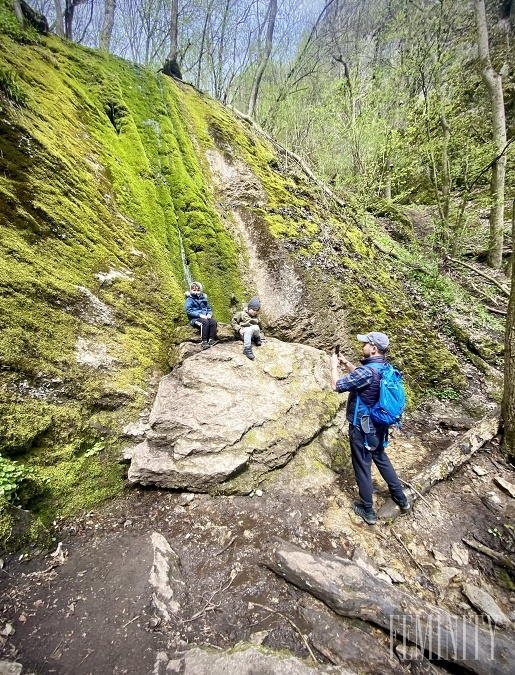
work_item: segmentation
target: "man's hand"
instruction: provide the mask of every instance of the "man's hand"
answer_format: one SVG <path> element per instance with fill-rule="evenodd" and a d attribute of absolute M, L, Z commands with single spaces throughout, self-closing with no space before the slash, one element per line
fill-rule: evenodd
<path fill-rule="evenodd" d="M 345 367 L 349 372 L 353 372 L 356 368 L 356 366 L 351 362 L 339 353 L 338 357 L 339 363 Z"/>
<path fill-rule="evenodd" d="M 208 313 L 206 316 L 207 319 L 210 319 L 212 316 L 212 314 Z"/>
<path fill-rule="evenodd" d="M 244 335 L 244 331 L 243 328 L 241 328 L 239 329 L 239 333 L 242 337 Z"/>

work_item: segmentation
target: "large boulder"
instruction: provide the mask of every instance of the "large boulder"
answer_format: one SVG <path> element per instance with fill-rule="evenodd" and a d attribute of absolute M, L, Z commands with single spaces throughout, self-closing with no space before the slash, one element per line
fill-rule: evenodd
<path fill-rule="evenodd" d="M 250 492 L 268 472 L 283 466 L 296 454 L 297 450 L 310 442 L 332 423 L 342 401 L 331 389 L 327 357 L 322 351 L 301 344 L 285 343 L 271 338 L 254 350 L 256 357 L 252 362 L 242 354 L 242 344 L 238 342 L 224 343 L 192 355 L 170 374 L 162 378 L 151 413 L 146 438 L 129 452 L 131 463 L 128 476 L 130 481 L 160 487 L 232 494 Z"/>

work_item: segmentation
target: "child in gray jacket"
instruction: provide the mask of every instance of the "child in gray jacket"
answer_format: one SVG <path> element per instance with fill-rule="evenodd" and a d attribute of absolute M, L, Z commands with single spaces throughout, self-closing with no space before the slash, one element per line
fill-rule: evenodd
<path fill-rule="evenodd" d="M 246 306 L 232 317 L 231 326 L 235 330 L 237 338 L 243 340 L 244 345 L 243 352 L 250 360 L 254 360 L 255 357 L 252 350 L 252 341 L 256 346 L 260 346 L 262 342 L 261 323 L 259 316 L 260 302 L 257 297 L 253 297 L 249 301 Z"/>

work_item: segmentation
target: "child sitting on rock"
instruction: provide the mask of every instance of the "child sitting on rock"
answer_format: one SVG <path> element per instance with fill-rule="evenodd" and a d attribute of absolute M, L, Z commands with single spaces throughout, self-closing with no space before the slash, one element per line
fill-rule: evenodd
<path fill-rule="evenodd" d="M 186 293 L 185 310 L 192 326 L 200 329 L 200 334 L 202 342 L 202 349 L 206 349 L 218 343 L 216 335 L 217 329 L 217 323 L 213 316 L 212 310 L 208 302 L 207 295 L 203 293 L 203 288 L 200 282 L 193 281 L 190 287 L 190 291 Z"/>
<path fill-rule="evenodd" d="M 244 344 L 243 352 L 250 360 L 254 360 L 255 357 L 252 350 L 252 342 L 259 347 L 262 343 L 261 322 L 259 317 L 260 303 L 258 297 L 254 297 L 249 300 L 246 306 L 232 317 L 231 326 L 236 332 L 236 337 L 243 340 Z"/>

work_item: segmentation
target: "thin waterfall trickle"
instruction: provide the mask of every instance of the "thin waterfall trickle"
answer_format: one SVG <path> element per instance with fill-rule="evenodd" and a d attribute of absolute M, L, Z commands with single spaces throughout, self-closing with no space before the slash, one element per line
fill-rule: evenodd
<path fill-rule="evenodd" d="M 188 290 L 190 289 L 192 281 L 192 276 L 189 267 L 182 236 L 179 226 L 177 216 L 176 218 L 177 236 L 178 238 L 181 258 L 185 282 Z M 161 137 L 161 128 L 159 122 L 152 120 L 145 120 L 141 123 L 153 129 L 156 136 L 157 144 L 157 157 L 159 168 L 159 175 L 160 179 L 163 179 L 162 167 L 160 154 L 162 142 Z M 170 113 L 165 99 L 161 81 L 158 78 L 158 84 L 163 104 L 168 114 Z"/>
<path fill-rule="evenodd" d="M 187 258 L 183 243 L 182 235 L 178 226 L 177 227 L 178 237 L 179 241 L 181 257 L 183 266 L 184 276 L 187 284 L 188 290 L 191 286 L 192 281 L 193 281 L 189 267 Z"/>

